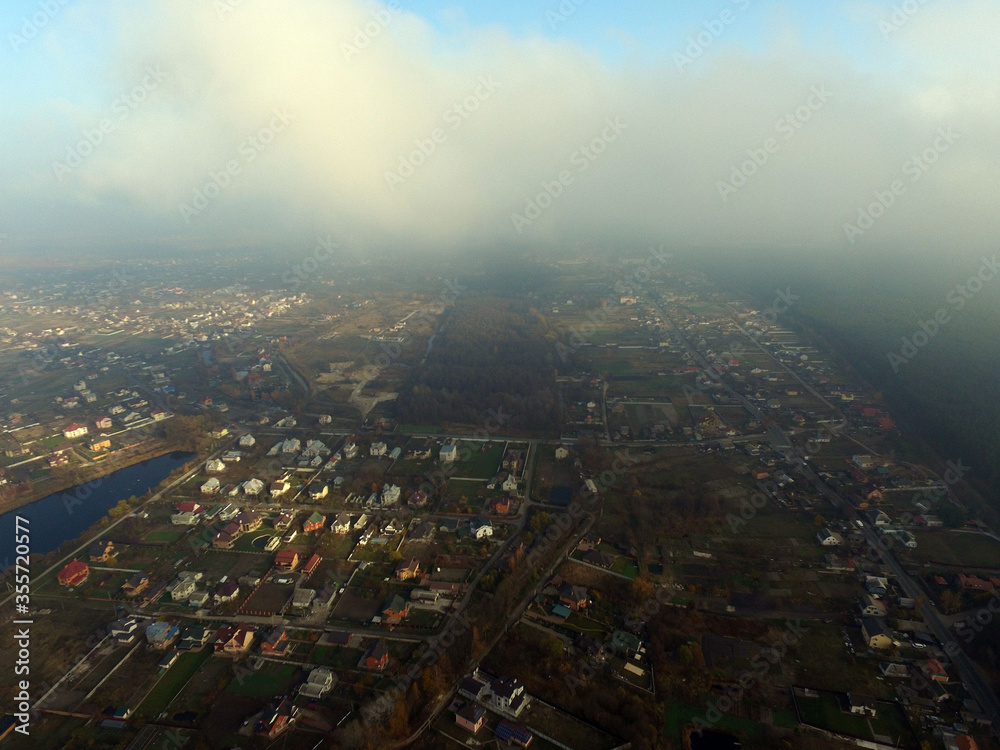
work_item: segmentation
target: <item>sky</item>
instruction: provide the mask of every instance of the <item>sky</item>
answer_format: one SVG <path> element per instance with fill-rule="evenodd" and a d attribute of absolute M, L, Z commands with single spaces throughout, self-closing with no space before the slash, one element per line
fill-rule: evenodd
<path fill-rule="evenodd" d="M 583 0 L 489 3 L 440 0 L 174 0 L 158 3 L 123 0 L 7 0 L 0 9 L 0 257 L 115 256 L 249 246 L 293 255 L 310 250 L 323 236 L 354 252 L 484 252 L 553 247 L 589 250 L 644 246 L 799 249 L 843 258 L 888 251 L 952 257 L 992 252 L 1000 224 L 1000 44 L 1000 4 L 986 0 L 907 0 L 903 2 L 722 0 L 662 2 Z"/>

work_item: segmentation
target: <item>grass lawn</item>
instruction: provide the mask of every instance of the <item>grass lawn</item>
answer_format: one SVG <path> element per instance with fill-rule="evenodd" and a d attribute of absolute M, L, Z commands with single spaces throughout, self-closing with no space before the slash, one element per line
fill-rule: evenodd
<path fill-rule="evenodd" d="M 1000 567 L 1000 543 L 983 535 L 953 531 L 935 530 L 914 531 L 918 546 L 911 554 L 918 560 L 953 565 L 990 568 Z"/>
<path fill-rule="evenodd" d="M 136 711 L 137 715 L 154 720 L 168 705 L 187 682 L 201 667 L 213 653 L 212 647 L 205 647 L 201 651 L 190 653 L 181 654 L 176 661 L 147 695 Z"/>
<path fill-rule="evenodd" d="M 489 479 L 495 476 L 498 472 L 505 448 L 505 444 L 501 442 L 492 443 L 486 451 L 482 450 L 483 444 L 476 442 L 459 442 L 458 456 L 469 454 L 469 460 L 459 460 L 456 465 L 456 476 L 464 478 Z"/>
<path fill-rule="evenodd" d="M 820 692 L 818 698 L 807 698 L 797 695 L 796 700 L 800 715 L 804 723 L 824 729 L 872 741 L 873 736 L 868 719 L 859 715 L 847 713 L 841 710 L 836 694 L 829 692 Z"/>
<path fill-rule="evenodd" d="M 706 714 L 710 705 L 714 706 L 714 701 L 709 700 L 704 706 L 696 707 L 678 702 L 671 702 L 665 712 L 664 735 L 678 742 L 681 741 L 684 727 L 691 724 L 696 718 L 707 724 Z M 759 723 L 722 713 L 721 718 L 711 727 L 723 731 L 727 731 L 753 739 L 759 739 L 763 737 L 763 728 Z"/>
<path fill-rule="evenodd" d="M 235 695 L 264 698 L 285 693 L 290 685 L 297 667 L 293 665 L 280 665 L 268 662 L 259 671 L 249 674 L 243 674 L 242 679 L 233 679 L 227 690 Z"/>
<path fill-rule="evenodd" d="M 148 533 L 145 539 L 147 542 L 160 543 L 171 543 L 179 539 L 184 535 L 185 531 L 156 531 Z"/>

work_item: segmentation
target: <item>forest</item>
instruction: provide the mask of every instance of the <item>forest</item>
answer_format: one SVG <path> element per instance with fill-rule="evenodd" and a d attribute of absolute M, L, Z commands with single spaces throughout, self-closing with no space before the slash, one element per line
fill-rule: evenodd
<path fill-rule="evenodd" d="M 496 297 L 460 299 L 446 316 L 424 362 L 413 370 L 397 402 L 397 417 L 402 422 L 420 424 L 449 424 L 482 425 L 492 415 L 502 414 L 505 428 L 535 433 L 556 433 L 559 425 L 559 403 L 554 374 L 554 346 L 546 337 L 546 320 L 524 302 Z"/>

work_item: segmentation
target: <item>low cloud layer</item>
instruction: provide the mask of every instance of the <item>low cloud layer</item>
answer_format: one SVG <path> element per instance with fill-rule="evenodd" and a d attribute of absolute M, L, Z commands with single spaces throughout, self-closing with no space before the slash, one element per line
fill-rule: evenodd
<path fill-rule="evenodd" d="M 859 30 L 852 53 L 807 50 L 794 29 L 782 29 L 770 50 L 751 53 L 736 43 L 739 9 L 717 35 L 706 27 L 683 30 L 678 46 L 649 63 L 607 63 L 598 53 L 567 41 L 482 28 L 447 37 L 397 3 L 179 0 L 168 4 L 84 3 L 69 7 L 32 43 L 53 47 L 52 65 L 72 66 L 70 50 L 86 28 L 114 28 L 107 55 L 93 70 L 100 96 L 52 93 L 4 127 L 15 152 L 0 168 L 2 219 L 7 251 L 158 246 L 185 248 L 239 244 L 293 246 L 306 237 L 330 233 L 360 248 L 450 249 L 586 244 L 596 246 L 644 244 L 801 247 L 835 253 L 875 252 L 884 248 L 976 253 L 995 246 L 1000 214 L 995 208 L 1000 170 L 1000 7 L 988 2 L 932 2 L 896 24 L 884 7 L 854 3 L 845 12 Z"/>

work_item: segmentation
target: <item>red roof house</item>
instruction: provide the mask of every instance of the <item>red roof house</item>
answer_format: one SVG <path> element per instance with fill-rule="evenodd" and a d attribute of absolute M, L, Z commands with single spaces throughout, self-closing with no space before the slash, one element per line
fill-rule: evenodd
<path fill-rule="evenodd" d="M 60 584 L 69 587 L 76 586 L 84 582 L 89 575 L 89 567 L 87 563 L 79 560 L 74 560 L 65 566 L 57 575 L 57 579 Z"/>

